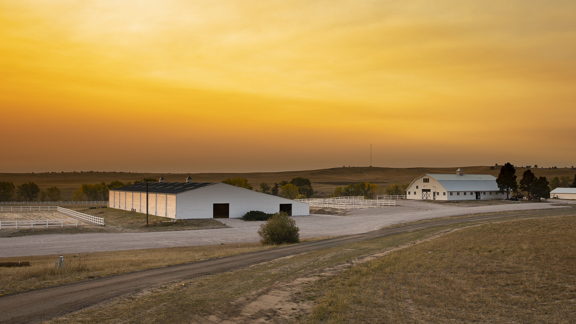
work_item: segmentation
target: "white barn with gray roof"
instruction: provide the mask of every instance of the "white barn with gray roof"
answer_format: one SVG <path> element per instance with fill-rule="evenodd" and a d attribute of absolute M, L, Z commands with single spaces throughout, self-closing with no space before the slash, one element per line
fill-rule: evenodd
<path fill-rule="evenodd" d="M 576 188 L 555 188 L 555 189 L 551 191 L 550 197 L 552 198 L 559 199 L 576 199 Z"/>
<path fill-rule="evenodd" d="M 150 182 L 146 191 L 147 183 L 139 183 L 110 190 L 109 201 L 109 207 L 113 208 L 142 213 L 146 213 L 146 203 L 148 199 L 148 214 L 175 219 L 235 218 L 239 218 L 249 211 L 256 210 L 271 213 L 283 211 L 291 215 L 309 215 L 309 205 L 307 204 L 222 183 L 204 183 L 186 182 L 182 183 Z"/>
<path fill-rule="evenodd" d="M 496 182 L 496 177 L 489 175 L 473 175 L 464 174 L 460 168 L 455 174 L 425 174 L 413 180 L 406 190 L 407 199 L 418 200 L 442 200 L 446 201 L 469 200 L 493 200 L 506 198 L 506 193 L 500 192 Z"/>

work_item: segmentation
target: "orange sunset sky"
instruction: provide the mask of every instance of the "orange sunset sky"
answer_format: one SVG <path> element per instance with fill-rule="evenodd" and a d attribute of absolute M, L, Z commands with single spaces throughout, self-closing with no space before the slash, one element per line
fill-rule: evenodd
<path fill-rule="evenodd" d="M 0 172 L 79 171 L 223 172 L 299 170 L 341 166 L 368 166 L 373 145 L 373 165 L 390 167 L 490 165 L 507 162 L 519 165 L 576 166 L 576 1 L 544 0 L 493 1 L 429 0 L 400 1 L 324 0 L 289 1 L 153 0 L 118 1 L 98 0 L 0 0 Z"/>

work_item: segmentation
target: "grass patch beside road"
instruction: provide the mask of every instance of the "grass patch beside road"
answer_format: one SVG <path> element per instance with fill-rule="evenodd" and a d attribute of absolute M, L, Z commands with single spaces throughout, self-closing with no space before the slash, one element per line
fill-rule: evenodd
<path fill-rule="evenodd" d="M 336 277 L 319 280 L 310 290 L 321 297 L 311 319 L 312 323 L 355 322 L 381 322 L 398 323 L 427 322 L 439 323 L 452 322 L 460 323 L 469 322 L 497 323 L 506 322 L 531 323 L 537 322 L 558 323 L 572 323 L 576 321 L 576 246 L 573 241 L 576 236 L 576 216 L 522 220 L 479 226 L 455 232 L 431 241 L 392 253 L 382 258 L 353 268 Z"/>
<path fill-rule="evenodd" d="M 146 226 L 146 214 L 110 208 L 95 208 L 83 207 L 74 209 L 83 213 L 104 218 L 106 226 L 112 230 L 116 229 L 117 231 L 134 232 L 163 231 L 184 230 L 203 229 L 226 228 L 226 225 L 213 219 L 197 219 L 173 220 L 169 218 L 156 216 L 152 215 L 148 215 L 148 222 L 149 226 Z"/>
<path fill-rule="evenodd" d="M 20 257 L 0 258 L 1 262 L 26 261 L 31 263 L 31 267 L 13 268 L 0 268 L 0 295 L 19 292 L 109 276 L 118 274 L 134 272 L 147 269 L 157 268 L 209 259 L 218 258 L 232 255 L 269 249 L 274 247 L 268 246 L 263 246 L 257 243 L 245 243 L 243 244 L 234 244 L 203 246 L 140 250 L 71 254 L 64 255 L 64 271 L 55 268 L 55 263 L 58 259 L 58 255 L 44 256 Z"/>

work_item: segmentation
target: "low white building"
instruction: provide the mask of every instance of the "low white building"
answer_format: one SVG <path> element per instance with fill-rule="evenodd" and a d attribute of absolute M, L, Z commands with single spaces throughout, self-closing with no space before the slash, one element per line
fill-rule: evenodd
<path fill-rule="evenodd" d="M 552 190 L 550 194 L 551 199 L 552 198 L 561 199 L 576 199 L 576 188 L 557 188 L 553 190 Z"/>
<path fill-rule="evenodd" d="M 232 218 L 239 218 L 249 211 L 255 210 L 270 213 L 283 211 L 291 215 L 309 215 L 309 205 L 307 204 L 222 183 L 200 183 L 188 182 L 180 183 L 156 182 L 154 183 L 139 183 L 111 190 L 109 197 L 109 207 L 113 208 L 142 213 L 146 213 L 147 200 L 148 202 L 148 214 L 176 219 Z"/>
<path fill-rule="evenodd" d="M 472 175 L 464 174 L 460 168 L 455 174 L 425 174 L 413 180 L 406 190 L 406 195 L 407 199 L 418 200 L 485 200 L 506 199 L 506 193 L 500 192 L 494 176 L 490 175 Z"/>

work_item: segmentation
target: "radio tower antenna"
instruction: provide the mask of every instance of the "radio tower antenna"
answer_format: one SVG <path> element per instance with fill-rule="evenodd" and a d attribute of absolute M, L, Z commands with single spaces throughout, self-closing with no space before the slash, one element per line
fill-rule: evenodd
<path fill-rule="evenodd" d="M 372 167 L 372 144 L 370 144 L 370 167 Z"/>

